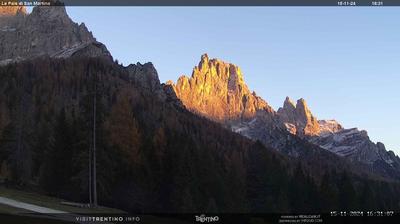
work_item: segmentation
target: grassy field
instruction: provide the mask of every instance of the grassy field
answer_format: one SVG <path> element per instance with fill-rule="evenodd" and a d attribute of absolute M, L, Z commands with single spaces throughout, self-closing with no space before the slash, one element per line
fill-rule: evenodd
<path fill-rule="evenodd" d="M 26 210 L 18 208 L 13 207 L 6 205 L 0 204 L 0 214 L 16 214 L 28 212 L 30 211 Z"/>
<path fill-rule="evenodd" d="M 101 213 L 106 214 L 121 214 L 126 212 L 117 209 L 104 207 L 100 206 L 96 208 L 83 208 L 65 205 L 60 203 L 67 201 L 61 199 L 42 195 L 35 193 L 28 192 L 2 187 L 0 187 L 0 196 L 5 197 L 19 201 L 40 206 L 72 213 L 85 214 Z M 11 213 L 15 211 L 15 213 L 22 212 L 17 210 L 24 210 L 20 209 L 14 208 L 0 204 L 0 213 Z"/>
<path fill-rule="evenodd" d="M 32 224 L 69 224 L 73 222 L 70 222 L 54 219 L 27 216 L 31 211 L 2 204 L 0 204 L 0 217 L 1 223 L 5 223 Z"/>
<path fill-rule="evenodd" d="M 122 214 L 127 213 L 121 210 L 101 206 L 97 208 L 82 208 L 65 205 L 61 204 L 61 202 L 65 202 L 67 200 L 64 200 L 35 193 L 23 191 L 7 188 L 0 186 L 0 196 L 5 197 L 22 202 L 40 206 L 63 211 L 76 214 L 94 214 Z M 0 216 L 2 221 L 5 215 L 9 214 L 14 216 L 10 216 L 10 223 L 35 224 L 54 224 L 59 224 L 71 223 L 58 220 L 50 219 L 45 219 L 33 217 L 26 216 L 27 212 L 32 214 L 32 212 L 22 209 L 0 204 Z M 190 221 L 178 220 L 173 218 L 163 217 L 158 217 L 150 215 L 140 215 L 141 219 L 141 223 L 147 223 L 186 224 L 191 223 Z"/>

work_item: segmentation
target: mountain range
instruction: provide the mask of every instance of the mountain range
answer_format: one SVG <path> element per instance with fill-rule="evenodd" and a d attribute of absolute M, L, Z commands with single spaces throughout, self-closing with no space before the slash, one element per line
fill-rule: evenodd
<path fill-rule="evenodd" d="M 76 24 L 69 18 L 64 7 L 35 7 L 29 15 L 23 7 L 0 7 L 0 179 L 17 188 L 34 190 L 46 194 L 81 202 L 88 200 L 88 149 L 93 146 L 92 135 L 96 133 L 99 203 L 131 212 L 236 212 L 245 213 L 330 211 L 334 209 L 399 209 L 399 158 L 392 152 L 386 150 L 383 144 L 370 142 L 366 132 L 355 129 L 346 129 L 334 120 L 317 120 L 302 98 L 295 104 L 287 97 L 282 108 L 276 111 L 263 99 L 254 92 L 250 91 L 238 66 L 218 59 L 210 59 L 205 53 L 189 77 L 181 76 L 175 85 L 171 80 L 162 85 L 153 63 L 138 63 L 125 66 L 118 64 L 104 45 L 96 40 L 84 24 Z"/>
<path fill-rule="evenodd" d="M 332 152 L 351 161 L 367 165 L 370 170 L 386 177 L 392 177 L 396 179 L 400 178 L 400 159 L 391 151 L 387 151 L 382 143 L 374 143 L 370 140 L 366 131 L 355 128 L 346 129 L 335 120 L 318 120 L 312 113 L 305 100 L 300 98 L 295 104 L 288 96 L 284 101 L 283 106 L 276 111 L 263 99 L 258 96 L 254 91 L 250 91 L 244 80 L 243 74 L 239 66 L 216 59 L 209 59 L 208 55 L 204 53 L 199 63 L 193 70 L 191 77 L 181 76 L 175 85 L 171 80 L 167 82 L 175 92 L 186 108 L 193 112 L 223 124 L 228 128 L 249 138 L 260 141 L 267 145 L 292 156 L 299 156 L 299 150 L 288 150 L 287 143 L 291 141 L 291 134 L 318 146 L 324 151 Z"/>

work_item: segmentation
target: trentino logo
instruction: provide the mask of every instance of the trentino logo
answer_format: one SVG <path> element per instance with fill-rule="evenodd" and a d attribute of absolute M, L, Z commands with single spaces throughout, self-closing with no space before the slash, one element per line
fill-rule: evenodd
<path fill-rule="evenodd" d="M 195 218 L 196 218 L 196 222 L 207 223 L 213 222 L 217 222 L 219 221 L 219 217 L 217 216 L 207 216 L 204 214 L 202 214 L 199 216 L 196 215 Z"/>

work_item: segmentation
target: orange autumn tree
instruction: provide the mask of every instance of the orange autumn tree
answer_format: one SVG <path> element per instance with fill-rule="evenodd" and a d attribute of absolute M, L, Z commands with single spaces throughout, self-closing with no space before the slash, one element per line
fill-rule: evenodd
<path fill-rule="evenodd" d="M 110 143 L 116 147 L 132 161 L 138 162 L 140 161 L 139 154 L 139 150 L 141 146 L 141 135 L 139 125 L 133 113 L 131 105 L 131 97 L 128 91 L 123 91 L 118 95 L 116 104 L 112 107 L 111 113 L 105 124 L 105 126 L 109 132 Z"/>
<path fill-rule="evenodd" d="M 167 146 L 167 138 L 163 127 L 159 127 L 156 131 L 153 138 L 153 145 L 155 148 L 155 154 L 159 163 L 161 164 L 162 160 L 163 156 L 164 158 L 166 148 Z"/>

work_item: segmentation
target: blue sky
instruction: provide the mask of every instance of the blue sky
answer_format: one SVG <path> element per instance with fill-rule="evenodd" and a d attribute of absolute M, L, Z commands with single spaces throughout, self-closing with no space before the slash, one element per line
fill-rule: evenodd
<path fill-rule="evenodd" d="M 356 127 L 367 130 L 372 140 L 384 142 L 388 149 L 400 154 L 400 118 L 400 84 L 400 8 L 370 8 L 366 7 L 352 8 L 328 7 L 210 7 L 191 8 L 187 7 L 124 7 L 71 7 L 66 10 L 75 22 L 84 22 L 98 40 L 106 45 L 114 57 L 124 64 L 152 61 L 158 71 L 161 81 L 171 80 L 176 81 L 181 74 L 191 75 L 192 69 L 198 62 L 202 53 L 207 53 L 212 58 L 217 58 L 240 65 L 250 89 L 254 90 L 276 109 L 281 106 L 286 96 L 296 99 L 305 98 L 314 114 L 320 119 L 336 119 L 347 128 Z"/>

